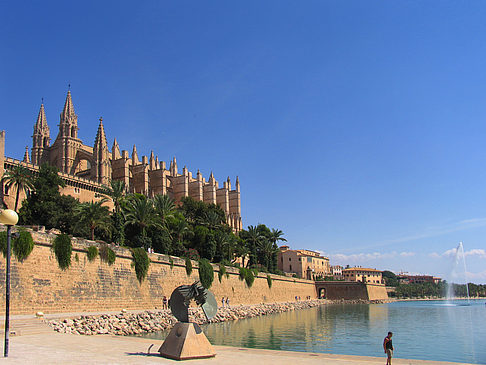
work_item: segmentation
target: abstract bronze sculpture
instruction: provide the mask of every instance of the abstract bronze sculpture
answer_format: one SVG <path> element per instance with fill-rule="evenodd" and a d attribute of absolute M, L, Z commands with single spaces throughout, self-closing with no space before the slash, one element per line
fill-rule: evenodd
<path fill-rule="evenodd" d="M 176 288 L 171 295 L 169 305 L 172 313 L 179 321 L 175 325 L 158 351 L 163 357 L 179 360 L 214 357 L 216 355 L 211 345 L 198 324 L 189 322 L 189 308 L 191 300 L 195 300 L 197 305 L 201 306 L 204 313 L 208 321 L 217 314 L 217 304 L 213 294 L 197 281 L 191 285 L 182 285 Z"/>

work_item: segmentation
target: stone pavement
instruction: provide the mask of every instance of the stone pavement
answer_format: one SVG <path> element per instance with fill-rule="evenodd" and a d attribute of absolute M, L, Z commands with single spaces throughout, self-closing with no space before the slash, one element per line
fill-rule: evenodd
<path fill-rule="evenodd" d="M 103 336 L 83 336 L 57 333 L 53 331 L 42 331 L 42 333 L 34 333 L 22 335 L 12 336 L 10 340 L 10 350 L 8 358 L 0 357 L 0 364 L 145 364 L 177 364 L 178 362 L 159 357 L 157 351 L 162 342 L 150 339 L 131 337 Z M 275 365 L 295 364 L 310 365 L 324 364 L 333 365 L 363 365 L 385 364 L 385 358 L 379 358 L 341 355 L 306 353 L 215 346 L 217 353 L 216 358 L 201 360 L 191 360 L 186 364 L 193 365 L 226 365 L 230 364 Z M 458 363 L 437 362 L 433 361 L 393 359 L 393 365 L 458 365 Z M 3 336 L 2 339 L 2 351 L 0 356 L 3 355 Z"/>

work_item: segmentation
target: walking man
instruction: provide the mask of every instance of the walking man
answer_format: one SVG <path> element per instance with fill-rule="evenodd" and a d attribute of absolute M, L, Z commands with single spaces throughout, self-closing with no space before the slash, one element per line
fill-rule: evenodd
<path fill-rule="evenodd" d="M 391 365 L 392 363 L 392 359 L 394 348 L 392 343 L 392 339 L 391 339 L 393 334 L 392 332 L 388 332 L 388 334 L 385 338 L 383 344 L 383 346 L 385 354 L 387 354 L 387 360 L 386 365 Z"/>

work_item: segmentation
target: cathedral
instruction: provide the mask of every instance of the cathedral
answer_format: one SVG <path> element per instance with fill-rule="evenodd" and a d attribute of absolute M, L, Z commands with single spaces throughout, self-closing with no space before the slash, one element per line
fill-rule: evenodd
<path fill-rule="evenodd" d="M 17 165 L 27 167 L 35 173 L 44 162 L 58 167 L 61 177 L 67 185 L 60 193 L 72 195 L 82 202 L 95 201 L 103 197 L 104 188 L 112 180 L 124 181 L 130 193 L 140 193 L 150 197 L 160 194 L 167 194 L 177 202 L 183 197 L 190 196 L 196 200 L 219 205 L 226 214 L 227 223 L 238 233 L 242 228 L 240 197 L 240 184 L 237 176 L 233 190 L 229 176 L 221 188 L 211 172 L 207 181 L 198 170 L 195 177 L 185 166 L 180 174 L 175 156 L 167 169 L 164 161 L 159 161 L 152 151 L 149 157 L 143 155 L 140 159 L 134 146 L 131 155 L 125 150 L 121 150 L 115 138 L 110 152 L 101 117 L 93 146 L 85 145 L 78 137 L 78 117 L 75 113 L 71 92 L 68 91 L 63 109 L 60 115 L 59 130 L 56 138 L 52 144 L 43 102 L 41 105 L 33 133 L 31 155 L 27 146 L 23 161 L 16 160 L 5 156 L 5 132 L 0 132 L 0 177 L 3 171 Z M 14 192 L 9 192 L 7 187 L 2 186 L 1 197 L 7 206 L 12 207 L 15 199 Z"/>

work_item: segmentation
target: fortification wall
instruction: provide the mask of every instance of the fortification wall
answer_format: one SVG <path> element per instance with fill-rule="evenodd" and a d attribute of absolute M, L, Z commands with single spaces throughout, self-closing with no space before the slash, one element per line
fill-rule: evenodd
<path fill-rule="evenodd" d="M 386 288 L 384 285 L 356 282 L 337 281 L 333 282 L 321 281 L 323 282 L 316 282 L 317 294 L 325 297 L 325 299 L 334 300 L 338 300 L 342 299 L 347 300 L 383 300 L 388 299 Z"/>
<path fill-rule="evenodd" d="M 29 314 L 39 311 L 46 313 L 64 312 L 105 311 L 128 309 L 150 309 L 161 308 L 163 295 L 169 297 L 175 287 L 184 284 L 189 284 L 198 279 L 197 262 L 193 261 L 193 271 L 190 277 L 186 276 L 185 264 L 183 260 L 174 257 L 172 268 L 168 256 L 156 254 L 149 254 L 151 262 L 147 278 L 140 284 L 136 278 L 130 251 L 126 249 L 116 248 L 117 259 L 111 266 L 100 261 L 99 256 L 92 262 L 87 261 L 86 248 L 96 242 L 73 239 L 72 267 L 64 271 L 59 268 L 54 254 L 51 248 L 51 241 L 56 236 L 45 233 L 32 232 L 36 243 L 31 255 L 21 264 L 13 256 L 11 270 L 11 314 Z M 220 284 L 217 273 L 218 267 L 214 264 L 215 278 L 211 289 L 219 302 L 222 296 L 228 296 L 231 304 L 252 304 L 266 302 L 278 302 L 295 300 L 295 296 L 316 298 L 315 282 L 272 275 L 272 288 L 268 287 L 266 274 L 259 274 L 251 288 L 247 287 L 244 281 L 240 281 L 237 269 L 227 267 L 229 278 L 223 277 Z M 5 294 L 5 259 L 0 255 L 0 314 L 4 312 Z"/>
<path fill-rule="evenodd" d="M 377 300 L 388 299 L 388 295 L 387 290 L 385 285 L 369 284 L 366 285 L 368 300 Z"/>

